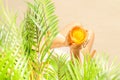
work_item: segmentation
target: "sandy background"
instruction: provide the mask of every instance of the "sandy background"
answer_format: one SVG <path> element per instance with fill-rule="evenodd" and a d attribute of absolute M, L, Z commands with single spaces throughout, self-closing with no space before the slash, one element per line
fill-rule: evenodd
<path fill-rule="evenodd" d="M 56 12 L 57 16 L 58 14 L 59 20 L 59 25 L 61 30 L 66 25 L 72 22 L 78 22 L 82 24 L 85 28 L 89 28 L 94 30 L 96 35 L 94 46 L 94 47 L 98 52 L 99 53 L 104 53 L 109 54 L 111 59 L 113 59 L 114 56 L 117 56 L 118 58 L 118 62 L 120 59 L 119 60 L 120 56 L 120 0 L 52 0 L 55 2 Z M 11 11 L 18 11 L 18 24 L 23 18 L 23 16 L 26 9 L 26 5 L 25 0 L 9 0 L 4 0 L 7 5 L 8 3 L 8 7 L 10 7 Z M 31 0 L 26 0 L 27 1 L 33 1 Z"/>

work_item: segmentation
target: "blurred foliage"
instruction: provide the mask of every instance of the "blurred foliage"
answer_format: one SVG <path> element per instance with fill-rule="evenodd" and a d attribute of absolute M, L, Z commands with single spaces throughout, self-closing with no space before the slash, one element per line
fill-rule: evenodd
<path fill-rule="evenodd" d="M 62 55 L 60 56 L 56 55 L 53 51 L 49 50 L 53 40 L 54 39 L 58 32 L 58 20 L 56 15 L 54 14 L 55 10 L 54 3 L 53 4 L 51 0 L 34 0 L 34 3 L 27 2 L 28 6 L 28 9 L 26 13 L 23 21 L 22 21 L 20 26 L 17 26 L 16 22 L 16 18 L 17 18 L 16 14 L 9 12 L 9 9 L 5 9 L 2 0 L 0 0 L 0 80 L 120 80 L 120 71 L 119 66 L 120 65 L 116 66 L 113 64 L 109 65 L 108 62 L 107 58 L 105 58 L 102 56 L 96 56 L 95 58 L 91 59 L 90 60 L 89 56 L 85 56 L 83 65 L 77 60 L 73 57 L 73 61 L 69 60 L 67 55 Z"/>

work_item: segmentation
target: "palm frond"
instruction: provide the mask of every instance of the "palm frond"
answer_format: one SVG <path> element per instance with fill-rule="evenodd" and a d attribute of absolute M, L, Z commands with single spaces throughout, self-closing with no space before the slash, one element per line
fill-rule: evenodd
<path fill-rule="evenodd" d="M 52 2 L 50 1 L 52 0 L 34 0 L 34 3 L 33 4 L 28 2 L 28 6 L 29 8 L 26 16 L 24 21 L 25 21 L 23 29 L 23 36 L 24 40 L 23 40 L 25 47 L 25 51 L 29 53 L 31 53 L 31 51 L 36 50 L 34 51 L 38 53 L 39 55 L 40 53 L 40 58 L 39 58 L 41 62 L 43 59 L 44 56 L 45 58 L 46 53 L 49 52 L 51 43 L 52 43 L 52 41 L 57 33 L 58 30 L 57 26 L 58 22 L 56 15 L 54 13 L 54 6 Z"/>
<path fill-rule="evenodd" d="M 83 64 L 81 64 L 79 60 L 76 60 L 73 56 L 73 60 L 71 61 L 67 61 L 67 57 L 64 57 L 67 55 L 62 55 L 60 56 L 55 56 L 51 57 L 50 64 L 49 68 L 46 70 L 45 79 L 52 80 L 119 80 L 120 78 L 120 72 L 119 65 L 108 65 L 108 61 L 107 58 L 106 58 L 101 55 L 102 56 L 98 55 L 98 57 L 92 59 L 88 56 L 86 56 Z"/>
<path fill-rule="evenodd" d="M 64 55 L 58 56 L 60 55 L 52 55 L 51 59 L 50 60 L 49 67 L 46 71 L 45 76 L 44 74 L 45 78 L 45 79 L 50 80 L 66 80 L 66 75 L 65 77 L 67 70 L 67 64 L 68 60 L 67 62 L 68 56 Z"/>
<path fill-rule="evenodd" d="M 108 62 L 109 58 L 107 55 L 106 57 L 104 53 L 103 55 L 97 55 L 95 59 L 97 65 L 99 66 L 100 70 L 99 74 L 97 79 L 100 80 L 119 80 L 120 78 L 120 67 L 119 69 L 120 65 L 120 64 L 115 64 L 115 63 L 113 60 L 110 64 L 109 61 Z M 101 56 L 101 57 L 100 58 L 100 56 Z"/>
<path fill-rule="evenodd" d="M 1 13 L 0 18 L 0 80 L 10 79 L 14 80 L 18 79 L 16 80 L 23 80 L 26 75 L 24 75 L 28 73 L 26 67 L 27 65 L 25 64 L 27 60 L 25 58 L 24 62 L 22 59 L 20 63 L 18 60 L 18 59 L 22 57 L 22 51 L 23 53 L 21 46 L 22 44 L 20 43 L 22 43 L 20 31 L 16 24 L 16 15 L 14 14 L 12 14 L 4 8 L 4 6 L 1 0 L 0 1 L 0 6 L 1 4 L 0 9 L 1 7 L 0 15 Z M 18 63 L 22 66 L 18 69 L 15 69 L 16 64 L 18 64 Z M 24 65 L 21 65 L 23 61 L 24 63 L 25 61 Z M 20 54 L 21 51 L 21 56 Z M 19 71 L 20 70 L 22 71 Z"/>
<path fill-rule="evenodd" d="M 22 21 L 20 26 L 17 27 L 16 20 L 17 16 L 8 11 L 9 9 L 5 10 L 2 0 L 0 0 L 0 80 L 120 80 L 120 65 L 111 64 L 108 64 L 108 61 L 106 57 L 99 55 L 92 59 L 87 55 L 84 59 L 84 63 L 82 65 L 79 60 L 76 60 L 73 56 L 72 61 L 68 60 L 68 56 L 66 55 L 60 55 L 62 56 L 56 55 L 52 55 L 54 52 L 50 50 L 50 47 L 52 42 L 58 31 L 57 28 L 58 21 L 56 16 L 54 13 L 55 8 L 51 0 L 34 0 L 34 3 L 31 3 L 27 2 L 28 6 L 28 10 L 26 15 L 25 16 L 24 21 Z"/>
<path fill-rule="evenodd" d="M 44 68 L 45 69 L 50 57 L 52 53 L 50 50 L 50 49 L 52 42 L 58 31 L 58 25 L 57 27 L 58 22 L 57 17 L 54 13 L 54 6 L 51 0 L 34 0 L 34 4 L 27 2 L 28 6 L 28 10 L 24 20 L 23 31 L 22 30 L 23 34 L 23 42 L 25 54 L 27 54 L 30 59 L 31 59 L 30 63 L 33 64 L 30 66 L 36 67 L 32 70 L 39 73 L 36 73 L 37 76 L 41 76 L 44 72 Z M 36 77 L 35 79 L 37 79 Z"/>

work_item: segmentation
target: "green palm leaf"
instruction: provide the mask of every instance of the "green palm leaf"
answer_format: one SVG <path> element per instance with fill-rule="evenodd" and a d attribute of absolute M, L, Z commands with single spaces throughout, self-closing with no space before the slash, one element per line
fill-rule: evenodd
<path fill-rule="evenodd" d="M 21 34 L 20 27 L 17 27 L 16 22 L 16 15 L 14 14 L 12 14 L 4 8 L 4 6 L 1 0 L 0 1 L 0 6 L 1 4 L 0 9 L 1 7 L 0 15 L 1 13 L 0 18 L 0 80 L 22 80 L 27 78 L 28 77 L 27 73 L 28 74 L 26 67 L 27 69 L 27 59 L 21 59 L 21 61 L 18 60 L 21 58 L 22 58 L 22 52 L 23 54 L 22 47 L 22 42 L 21 38 L 22 38 Z M 17 68 L 19 67 L 15 68 L 18 63 L 21 67 L 19 68 Z M 23 64 L 23 65 L 20 64 L 24 63 Z M 20 54 L 21 52 L 21 56 Z"/>
<path fill-rule="evenodd" d="M 79 60 L 76 60 L 73 56 L 72 61 L 68 60 L 68 56 L 64 55 L 59 56 L 57 55 L 53 55 L 54 52 L 50 50 L 50 47 L 54 38 L 58 32 L 58 21 L 56 16 L 54 13 L 55 8 L 51 0 L 34 0 L 34 3 L 31 3 L 27 2 L 28 6 L 28 10 L 23 21 L 22 21 L 20 26 L 17 27 L 16 20 L 16 15 L 8 11 L 8 9 L 5 9 L 2 0 L 0 0 L 0 80 L 120 80 L 120 66 L 115 66 L 115 64 L 111 64 L 111 65 L 108 64 L 108 60 L 102 55 L 102 56 L 98 55 L 98 56 L 92 59 L 87 55 L 84 59 L 84 63 L 82 65 Z"/>
<path fill-rule="evenodd" d="M 45 79 L 50 80 L 66 80 L 66 76 L 67 77 L 66 75 L 67 69 L 67 64 L 68 60 L 67 62 L 68 57 L 65 55 L 60 55 L 62 56 L 57 55 L 53 55 L 50 60 L 50 64 L 48 69 L 46 70 Z"/>
<path fill-rule="evenodd" d="M 25 54 L 27 54 L 30 59 L 29 63 L 32 65 L 29 65 L 34 67 L 33 71 L 35 74 L 36 75 L 42 79 L 42 75 L 44 74 L 44 70 L 48 64 L 49 59 L 52 53 L 50 50 L 50 45 L 51 47 L 52 42 L 58 31 L 58 25 L 57 27 L 58 21 L 56 15 L 54 13 L 54 6 L 52 2 L 50 1 L 52 0 L 34 0 L 34 4 L 27 2 L 29 8 L 25 17 L 23 27 L 23 41 Z M 37 79 L 37 78 L 38 77 L 34 78 Z"/>

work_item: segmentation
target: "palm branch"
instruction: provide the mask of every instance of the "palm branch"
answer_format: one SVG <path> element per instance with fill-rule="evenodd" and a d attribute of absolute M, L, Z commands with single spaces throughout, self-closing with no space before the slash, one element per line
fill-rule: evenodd
<path fill-rule="evenodd" d="M 23 74 L 28 74 L 26 67 L 27 69 L 27 61 L 26 57 L 22 57 L 22 55 L 18 54 L 24 52 L 22 51 L 22 47 L 21 45 L 22 41 L 21 39 L 22 37 L 20 32 L 21 32 L 19 27 L 17 27 L 16 22 L 16 15 L 9 12 L 8 9 L 5 9 L 3 4 L 1 0 L 0 1 L 0 6 L 1 4 L 0 9 L 1 9 L 0 14 L 1 14 L 0 17 L 0 79 L 3 80 L 7 79 L 12 80 L 22 80 L 27 78 L 27 76 Z"/>
<path fill-rule="evenodd" d="M 33 65 L 30 65 L 34 67 L 33 72 L 39 72 L 36 74 L 38 77 L 38 78 L 42 76 L 43 73 L 44 75 L 44 67 L 45 69 L 47 64 L 48 66 L 48 62 L 50 55 L 53 53 L 50 51 L 50 47 L 54 38 L 56 35 L 58 30 L 57 26 L 58 22 L 57 17 L 54 13 L 54 6 L 52 2 L 50 1 L 52 0 L 34 0 L 34 4 L 27 2 L 29 8 L 27 13 L 25 17 L 23 28 L 23 41 L 25 54 L 27 54 L 31 61 L 29 62 Z M 37 80 L 37 77 L 36 78 Z"/>
<path fill-rule="evenodd" d="M 4 10 L 4 5 L 1 6 L 2 10 L 0 13 L 1 14 L 0 19 L 1 19 L 0 22 L 1 25 L 0 30 L 1 35 L 0 36 L 0 49 L 3 51 L 0 51 L 0 57 L 1 65 L 0 63 L 1 69 L 0 71 L 1 79 L 13 79 L 15 80 L 19 78 L 20 80 L 25 79 L 42 79 L 42 77 L 44 69 L 48 63 L 49 58 L 52 53 L 50 50 L 50 46 L 52 42 L 52 41 L 57 33 L 57 27 L 58 21 L 56 16 L 54 13 L 54 6 L 51 0 L 44 0 L 38 1 L 40 0 L 34 0 L 34 4 L 28 2 L 28 5 L 29 9 L 26 15 L 24 20 L 19 27 L 16 27 L 16 16 L 13 16 L 6 14 L 11 12 L 6 12 L 5 8 Z M 11 75 L 6 71 L 10 70 L 12 74 Z M 10 64 L 5 64 L 8 62 Z M 31 70 L 27 72 L 26 72 L 27 70 Z M 18 72 L 18 75 L 15 73 Z M 44 38 L 44 42 L 42 41 Z M 27 74 L 30 73 L 30 75 Z M 34 50 L 33 48 L 34 46 Z M 46 60 L 45 58 L 46 56 Z"/>
<path fill-rule="evenodd" d="M 16 25 L 16 20 L 17 16 L 9 11 L 9 9 L 5 9 L 2 0 L 0 0 L 0 80 L 120 80 L 120 72 L 119 65 L 117 66 L 114 64 L 109 65 L 108 62 L 107 58 L 99 55 L 94 58 L 93 59 L 89 58 L 89 55 L 85 56 L 83 65 L 81 64 L 79 60 L 75 59 L 73 55 L 73 61 L 68 60 L 68 56 L 66 55 L 57 56 L 59 55 L 52 55 L 56 53 L 50 50 L 50 46 L 51 46 L 53 40 L 58 32 L 58 27 L 57 29 L 58 21 L 56 16 L 54 13 L 55 8 L 51 0 L 34 0 L 34 2 L 33 3 L 27 2 L 28 6 L 28 9 L 23 21 L 22 21 L 20 26 Z"/>
<path fill-rule="evenodd" d="M 103 57 L 103 55 L 97 55 L 95 58 L 91 59 L 88 54 L 84 59 L 84 63 L 82 65 L 79 60 L 75 59 L 73 55 L 73 59 L 72 61 L 68 61 L 68 59 L 67 55 L 60 55 L 62 56 L 54 55 L 56 56 L 52 56 L 50 60 L 50 65 L 48 69 L 47 68 L 46 76 L 45 74 L 46 79 L 51 80 L 119 80 L 120 78 L 120 65 L 117 65 L 113 64 L 114 62 L 112 64 L 108 64 L 108 59 L 107 57 Z"/>

